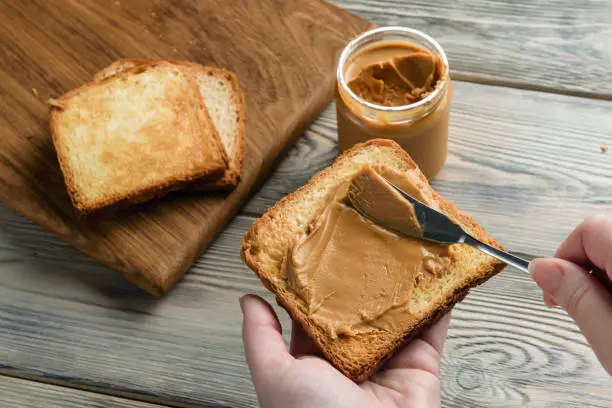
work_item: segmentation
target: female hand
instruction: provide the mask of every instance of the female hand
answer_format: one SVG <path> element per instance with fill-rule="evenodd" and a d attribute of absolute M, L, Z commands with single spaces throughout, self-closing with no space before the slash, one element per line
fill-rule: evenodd
<path fill-rule="evenodd" d="M 533 260 L 529 268 L 533 278 L 543 291 L 545 303 L 550 306 L 559 305 L 575 320 L 583 334 L 592 347 L 597 357 L 608 373 L 612 376 L 612 293 L 588 272 L 596 268 L 603 272 L 603 279 L 612 280 L 612 217 L 594 216 L 588 218 L 579 225 L 560 246 L 554 258 Z"/>
<path fill-rule="evenodd" d="M 290 352 L 286 347 L 281 332 L 280 324 L 271 306 L 258 296 L 246 295 L 240 302 L 244 317 L 243 324 L 243 338 L 245 353 L 261 408 L 309 407 L 324 408 L 349 407 L 353 408 L 412 407 L 426 408 L 440 406 L 440 387 L 439 374 L 441 354 L 450 318 L 448 315 L 427 330 L 418 338 L 409 343 L 378 372 L 370 380 L 357 384 L 347 378 L 326 361 L 316 355 L 316 349 L 312 341 L 294 321 L 293 325 Z"/>

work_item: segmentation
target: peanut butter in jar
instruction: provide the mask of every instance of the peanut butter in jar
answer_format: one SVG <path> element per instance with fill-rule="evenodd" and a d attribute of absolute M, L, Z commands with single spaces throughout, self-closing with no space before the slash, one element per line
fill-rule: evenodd
<path fill-rule="evenodd" d="M 337 74 L 338 89 L 336 98 L 339 146 L 340 153 L 358 143 L 377 138 L 393 139 L 408 152 L 428 178 L 434 177 L 445 164 L 448 148 L 448 127 L 452 92 L 447 59 L 443 50 L 432 38 L 416 30 L 400 27 L 385 27 L 366 32 L 347 45 L 340 58 Z"/>

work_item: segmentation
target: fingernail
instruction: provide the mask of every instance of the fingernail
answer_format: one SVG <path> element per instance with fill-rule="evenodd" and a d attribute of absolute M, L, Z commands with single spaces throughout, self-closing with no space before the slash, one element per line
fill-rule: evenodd
<path fill-rule="evenodd" d="M 549 259 L 535 259 L 529 263 L 529 270 L 531 275 L 534 280 L 543 291 L 552 294 L 557 293 L 558 290 L 561 284 L 561 279 L 563 275 L 563 271 L 560 265 L 553 260 Z"/>
<path fill-rule="evenodd" d="M 545 305 L 551 308 L 557 306 L 557 305 L 553 298 L 551 294 L 547 292 L 543 292 L 543 298 Z"/>

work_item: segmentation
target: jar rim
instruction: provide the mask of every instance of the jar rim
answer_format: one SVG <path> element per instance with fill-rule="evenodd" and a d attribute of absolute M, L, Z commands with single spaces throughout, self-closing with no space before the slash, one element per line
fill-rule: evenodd
<path fill-rule="evenodd" d="M 387 26 L 369 30 L 363 33 L 348 43 L 341 54 L 339 60 L 337 71 L 337 78 L 338 82 L 346 93 L 353 99 L 358 101 L 365 106 L 374 110 L 386 112 L 398 112 L 415 109 L 427 104 L 438 97 L 442 91 L 442 87 L 438 87 L 425 98 L 412 104 L 397 106 L 384 106 L 375 104 L 364 100 L 358 97 L 348 86 L 344 77 L 343 67 L 354 50 L 367 38 L 380 33 L 389 33 L 410 34 L 421 37 L 426 42 L 434 48 L 442 60 L 446 71 L 449 69 L 447 57 L 443 49 L 436 40 L 423 32 L 415 29 L 399 26 Z"/>

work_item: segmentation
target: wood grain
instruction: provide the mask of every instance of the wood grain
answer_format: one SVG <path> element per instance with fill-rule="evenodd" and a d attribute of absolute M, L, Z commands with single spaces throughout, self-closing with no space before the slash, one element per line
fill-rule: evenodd
<path fill-rule="evenodd" d="M 571 1 L 565 0 L 518 0 L 514 1 L 498 0 L 445 0 L 439 1 L 415 0 L 408 2 L 400 0 L 331 0 L 336 3 L 380 25 L 401 25 L 416 28 L 426 32 L 438 40 L 448 54 L 452 75 L 458 79 L 557 92 L 562 92 L 607 99 L 612 99 L 612 85 L 610 70 L 612 63 L 612 2 L 605 0 Z"/>
<path fill-rule="evenodd" d="M 103 263 L 124 273 L 130 279 L 156 294 L 167 291 L 237 210 L 254 184 L 266 174 L 277 156 L 314 118 L 332 96 L 335 81 L 334 70 L 339 52 L 350 38 L 370 25 L 366 21 L 318 0 L 224 1 L 222 8 L 213 0 L 83 2 L 5 1 L 0 16 L 0 126 L 0 200 Z M 70 204 L 49 137 L 45 99 L 59 95 L 91 79 L 95 72 L 119 57 L 145 57 L 183 59 L 227 68 L 235 72 L 246 95 L 247 135 L 244 177 L 239 187 L 227 197 L 179 194 L 141 206 L 138 211 L 127 212 L 110 219 L 92 217 L 79 219 Z"/>
<path fill-rule="evenodd" d="M 110 396 L 102 394 L 78 390 L 56 385 L 44 384 L 39 382 L 0 376 L 0 407 L 9 408 L 81 408 L 85 407 L 126 408 L 159 408 L 163 406 L 159 405 Z"/>
<path fill-rule="evenodd" d="M 254 218 L 238 216 L 174 290 L 162 300 L 149 297 L 112 272 L 4 207 L 0 207 L 0 363 L 5 373 L 31 376 L 52 381 L 176 404 L 212 406 L 255 406 L 254 394 L 242 355 L 238 296 L 249 291 L 272 300 L 253 273 L 249 272 L 238 257 L 241 238 Z M 610 143 L 610 105 L 605 102 L 455 82 L 451 135 L 452 141 L 450 162 L 435 184 L 437 189 L 489 228 L 491 233 L 513 249 L 541 255 L 552 252 L 561 238 L 584 213 L 609 211 L 610 155 L 599 152 L 599 143 Z M 583 407 L 611 405 L 608 378 L 599 367 L 573 324 L 561 311 L 545 309 L 532 281 L 510 269 L 474 293 L 455 310 L 444 366 L 444 406 L 454 407 L 477 406 Z M 334 113 L 330 106 L 246 208 L 255 215 L 305 181 L 335 156 Z M 289 326 L 285 312 L 279 312 L 285 329 Z"/>
<path fill-rule="evenodd" d="M 605 407 L 612 403 L 611 379 L 599 363 L 575 325 L 560 308 L 550 309 L 543 307 L 538 288 L 520 271 L 512 269 L 473 291 L 462 304 L 454 310 L 442 367 L 442 399 L 453 407 Z"/>
<path fill-rule="evenodd" d="M 254 407 L 256 403 L 248 371 L 243 358 L 240 335 L 241 317 L 237 298 L 243 293 L 255 293 L 273 301 L 259 281 L 235 255 L 253 218 L 239 215 L 170 294 L 160 299 L 146 296 L 115 274 L 5 208 L 0 206 L 0 341 L 1 371 L 9 375 L 34 376 L 43 380 L 82 387 L 175 405 L 215 407 Z M 454 311 L 442 370 L 444 407 L 494 406 L 564 407 L 609 406 L 612 402 L 609 378 L 599 365 L 572 321 L 558 309 L 549 309 L 544 306 L 538 289 L 525 274 L 509 269 L 470 294 Z M 276 306 L 287 339 L 289 323 L 286 313 Z"/>
<path fill-rule="evenodd" d="M 255 397 L 242 353 L 238 296 L 249 291 L 273 300 L 238 257 L 240 240 L 256 216 L 335 158 L 335 112 L 331 105 L 290 153 L 271 178 L 169 295 L 160 299 L 150 297 L 102 265 L 0 205 L 0 373 L 25 377 L 179 406 L 255 407 Z M 263 102 L 248 109 L 262 114 L 258 132 L 271 129 L 268 141 L 287 133 L 299 115 L 286 115 L 284 95 L 295 97 L 314 114 L 314 104 L 304 91 L 317 86 L 291 70 L 297 89 L 278 79 L 265 88 L 267 65 L 283 72 L 270 41 L 280 34 L 274 29 L 253 41 L 259 51 L 245 59 L 227 47 L 222 52 L 216 41 L 245 31 L 245 26 L 229 27 L 217 17 L 211 30 L 203 17 L 233 14 L 232 7 L 212 13 L 207 1 L 150 2 L 145 14 L 136 11 L 145 2 L 53 2 L 0 0 L 0 75 L 0 125 L 4 131 L 0 146 L 0 169 L 11 177 L 0 183 L 0 195 L 32 210 L 34 218 L 61 229 L 60 235 L 89 246 L 88 236 L 75 236 L 65 219 L 71 220 L 63 187 L 47 138 L 44 99 L 74 87 L 115 58 L 126 56 L 189 58 L 234 69 Z M 540 255 L 550 254 L 581 217 L 593 212 L 612 213 L 611 185 L 612 155 L 599 152 L 600 143 L 612 145 L 612 106 L 606 102 L 455 82 L 451 131 L 451 153 L 447 166 L 433 186 L 484 225 L 491 234 L 513 250 Z M 517 270 L 510 269 L 475 290 L 455 308 L 442 368 L 443 407 L 609 407 L 612 403 L 610 377 L 603 371 L 571 320 L 561 310 L 545 308 L 535 284 Z M 402 24 L 422 29 L 439 40 L 449 54 L 454 78 L 611 99 L 610 2 L 522 1 L 481 0 L 403 3 L 398 0 L 337 0 L 340 4 L 381 24 Z M 9 377 L 0 377 L 0 407 L 7 400 L 10 406 L 153 406 Z M 319 47 L 331 38 L 343 38 L 338 15 L 294 0 L 282 2 L 240 2 L 246 9 L 257 3 L 279 5 L 270 16 L 289 15 L 290 42 L 307 39 L 306 47 Z M 264 159 L 247 165 L 265 173 L 283 146 L 279 141 Z M 22 150 L 40 159 L 38 166 L 23 168 Z M 60 23 L 71 6 L 87 17 Z M 19 132 L 23 139 L 7 151 L 5 135 Z M 182 213 L 172 220 L 190 226 L 195 220 Z M 278 311 L 287 338 L 289 321 L 284 311 Z M 258 140 L 248 148 L 263 152 L 267 145 Z M 18 190 L 24 181 L 32 182 L 29 191 Z M 176 235 L 169 244 L 194 237 Z M 3 390 L 18 387 L 11 395 Z"/>
<path fill-rule="evenodd" d="M 251 380 L 242 355 L 241 320 L 238 297 L 245 292 L 264 293 L 257 277 L 248 272 L 236 254 L 242 236 L 251 223 L 251 218 L 237 217 L 209 249 L 210 255 L 200 259 L 174 290 L 161 299 L 149 296 L 99 264 L 3 207 L 0 249 L 0 274 L 0 363 L 5 374 L 23 376 L 33 374 L 46 382 L 56 382 L 129 395 L 135 398 L 155 399 L 161 403 L 218 407 L 249 407 L 255 405 Z"/>
<path fill-rule="evenodd" d="M 612 144 L 612 106 L 610 102 L 454 81 L 449 156 L 446 166 L 433 183 L 435 189 L 486 228 L 488 232 L 511 250 L 540 256 L 552 254 L 563 239 L 586 216 L 596 213 L 612 214 L 612 155 L 600 151 L 600 144 Z M 250 214 L 259 215 L 280 198 L 306 182 L 316 172 L 330 164 L 336 155 L 335 109 L 330 105 L 273 174 L 268 182 L 243 209 Z"/>

